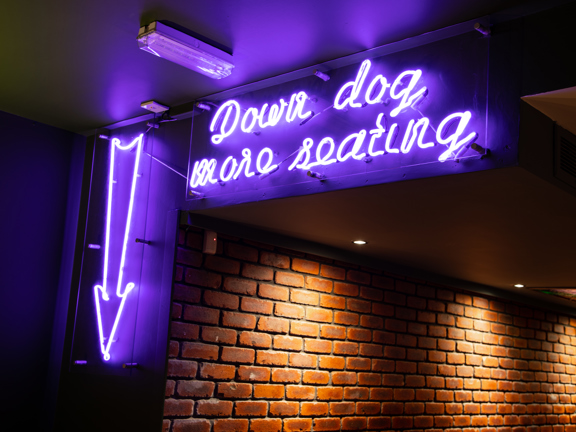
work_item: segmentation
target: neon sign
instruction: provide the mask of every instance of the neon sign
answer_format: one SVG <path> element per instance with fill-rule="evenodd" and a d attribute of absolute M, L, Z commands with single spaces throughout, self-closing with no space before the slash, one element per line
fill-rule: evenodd
<path fill-rule="evenodd" d="M 125 283 L 125 271 L 127 267 L 126 257 L 133 216 L 134 202 L 140 159 L 142 149 L 143 133 L 128 144 L 123 146 L 118 138 L 111 139 L 106 219 L 104 257 L 102 283 L 94 286 L 94 292 L 100 348 L 104 360 L 109 362 L 111 346 L 115 339 L 126 300 L 136 286 L 132 280 Z M 123 240 L 121 244 L 120 259 L 115 294 L 115 301 L 111 301 L 114 297 L 109 292 L 109 283 L 112 278 L 110 274 L 111 260 L 111 230 L 112 221 L 117 219 L 119 203 L 112 198 L 116 196 L 115 189 L 120 186 L 115 179 L 115 171 L 116 153 L 120 151 L 135 151 L 136 152 L 134 166 L 132 171 L 128 206 L 126 220 L 123 230 Z M 114 318 L 108 336 L 105 336 L 103 310 L 104 306 L 115 311 Z"/>
<path fill-rule="evenodd" d="M 477 51 L 469 50 L 455 58 L 445 46 L 462 48 L 463 44 L 457 38 L 431 46 L 421 46 L 331 69 L 329 80 L 320 80 L 312 75 L 225 99 L 194 117 L 187 185 L 189 199 L 209 198 L 197 203 L 190 203 L 192 208 L 207 208 L 224 204 L 298 195 L 401 180 L 485 169 L 486 163 L 476 163 L 487 147 L 487 63 L 482 60 L 482 53 L 487 54 L 487 44 L 476 43 Z M 448 161 L 465 162 L 457 167 Z M 323 188 L 317 188 L 319 179 Z"/>

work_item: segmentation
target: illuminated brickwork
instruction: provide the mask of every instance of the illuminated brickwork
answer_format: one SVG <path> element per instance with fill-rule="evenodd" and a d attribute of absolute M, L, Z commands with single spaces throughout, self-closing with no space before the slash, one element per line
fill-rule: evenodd
<path fill-rule="evenodd" d="M 403 429 L 500 432 L 576 432 L 576 347 L 576 319 L 458 291 L 323 258 L 220 235 L 217 255 L 202 255 L 202 233 L 192 230 L 181 233 L 177 256 L 164 427 L 174 432 L 372 431 Z"/>

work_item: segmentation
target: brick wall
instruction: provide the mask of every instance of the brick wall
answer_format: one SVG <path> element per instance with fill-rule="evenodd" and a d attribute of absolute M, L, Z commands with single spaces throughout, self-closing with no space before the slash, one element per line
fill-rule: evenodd
<path fill-rule="evenodd" d="M 501 432 L 576 432 L 576 356 L 576 319 L 430 284 L 296 252 L 221 236 L 216 256 L 201 254 L 202 232 L 191 230 L 181 232 L 178 248 L 165 409 L 164 429 L 176 432 L 316 431 L 399 430 L 404 429 Z"/>

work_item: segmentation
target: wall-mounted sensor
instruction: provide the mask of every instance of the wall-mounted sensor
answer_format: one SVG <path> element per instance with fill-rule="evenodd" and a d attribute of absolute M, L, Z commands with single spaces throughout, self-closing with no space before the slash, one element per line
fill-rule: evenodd
<path fill-rule="evenodd" d="M 213 231 L 207 230 L 204 231 L 203 253 L 208 254 L 214 255 L 216 253 L 217 247 L 217 233 Z"/>

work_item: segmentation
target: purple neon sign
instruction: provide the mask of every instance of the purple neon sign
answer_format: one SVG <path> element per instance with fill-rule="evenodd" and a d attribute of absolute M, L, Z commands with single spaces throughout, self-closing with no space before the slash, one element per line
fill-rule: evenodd
<path fill-rule="evenodd" d="M 110 353 L 112 344 L 115 340 L 125 303 L 129 295 L 136 287 L 135 281 L 125 281 L 125 271 L 128 265 L 126 256 L 133 222 L 134 200 L 136 190 L 140 160 L 142 149 L 143 133 L 127 145 L 123 145 L 119 139 L 115 138 L 111 140 L 110 149 L 105 235 L 104 256 L 102 282 L 94 286 L 94 293 L 100 350 L 105 361 L 109 361 L 111 357 Z M 129 192 L 128 205 L 125 223 L 121 223 L 122 212 L 117 210 L 121 207 L 116 196 L 121 197 L 117 188 L 125 186 L 116 180 L 115 166 L 118 152 L 127 152 L 135 150 L 136 154 L 133 167 Z M 123 233 L 120 254 L 120 262 L 114 263 L 111 259 L 111 244 L 117 245 L 112 236 L 112 225 L 114 221 L 120 221 Z M 115 263 L 118 267 L 118 271 L 115 290 L 114 294 L 110 292 L 111 268 Z M 113 320 L 109 320 L 112 324 L 109 330 L 105 330 L 103 308 L 113 310 L 105 315 L 113 316 Z"/>
<path fill-rule="evenodd" d="M 475 163 L 487 150 L 487 64 L 484 60 L 488 45 L 475 42 L 477 50 L 469 50 L 455 58 L 442 42 L 361 61 L 355 65 L 343 66 L 332 70 L 327 81 L 311 76 L 243 94 L 215 103 L 210 111 L 203 111 L 194 117 L 187 185 L 190 199 L 210 198 L 190 205 L 194 208 L 205 208 L 224 204 L 319 192 L 401 180 L 485 169 L 486 163 Z M 448 41 L 448 46 L 462 47 L 461 40 Z M 457 166 L 449 161 L 464 163 Z"/>

